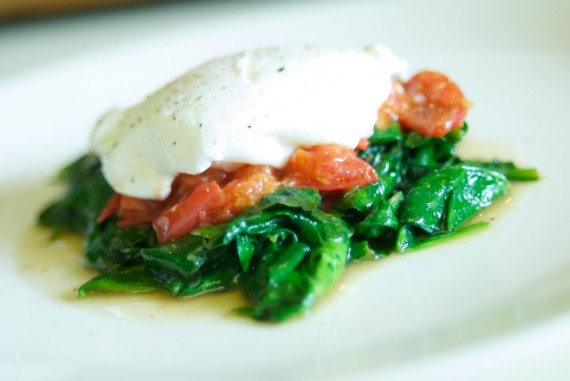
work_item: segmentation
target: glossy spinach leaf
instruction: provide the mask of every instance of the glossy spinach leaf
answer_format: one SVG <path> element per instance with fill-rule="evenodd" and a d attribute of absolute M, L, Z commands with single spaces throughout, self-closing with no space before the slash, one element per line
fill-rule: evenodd
<path fill-rule="evenodd" d="M 239 312 L 260 320 L 282 321 L 294 315 L 306 312 L 323 293 L 338 280 L 344 270 L 347 261 L 351 233 L 346 224 L 340 219 L 317 209 L 309 211 L 302 207 L 290 208 L 294 203 L 288 198 L 287 207 L 276 208 L 274 203 L 269 203 L 266 210 L 257 210 L 258 214 L 242 217 L 232 221 L 222 236 L 212 240 L 219 245 L 236 244 L 238 252 L 243 251 L 247 252 L 247 262 L 240 257 L 241 267 L 248 270 L 242 278 L 244 293 L 253 305 L 242 308 Z M 307 191 L 295 192 L 295 197 L 315 193 Z M 243 239 L 244 235 L 251 238 Z M 272 225 L 271 229 L 264 228 Z"/>
<path fill-rule="evenodd" d="M 465 164 L 487 168 L 501 173 L 505 175 L 509 181 L 537 181 L 540 177 L 536 168 L 519 168 L 512 162 L 506 161 L 502 161 L 496 159 L 487 162 L 483 161 L 464 161 Z"/>
<path fill-rule="evenodd" d="M 112 292 L 145 293 L 155 291 L 160 289 L 158 284 L 151 275 L 148 269 L 142 264 L 123 267 L 110 272 L 103 272 L 82 285 L 77 292 L 78 297 L 81 298 L 97 293 Z"/>
<path fill-rule="evenodd" d="M 422 231 L 419 231 L 410 226 L 405 226 L 399 231 L 396 246 L 396 252 L 408 252 L 423 249 L 443 243 L 487 228 L 491 225 L 486 221 L 482 221 L 473 224 L 465 226 L 446 232 L 429 235 Z"/>
<path fill-rule="evenodd" d="M 398 192 L 388 200 L 378 203 L 374 209 L 360 222 L 354 226 L 354 231 L 363 236 L 370 238 L 378 237 L 384 234 L 389 230 L 397 231 L 399 227 L 399 221 L 397 213 L 400 205 L 404 199 L 404 196 L 402 192 Z"/>
<path fill-rule="evenodd" d="M 429 233 L 435 233 L 453 230 L 474 216 L 481 210 L 489 205 L 495 200 L 508 192 L 508 181 L 503 174 L 486 168 L 461 164 L 437 170 L 419 180 L 409 192 L 401 207 L 400 214 L 400 220 L 401 224 L 416 226 Z"/>
<path fill-rule="evenodd" d="M 207 293 L 227 291 L 235 289 L 239 287 L 242 274 L 232 266 L 221 264 L 217 266 L 201 270 L 188 277 L 183 277 L 169 271 L 157 269 L 152 271 L 154 279 L 165 289 L 174 296 L 185 297 L 196 296 Z"/>

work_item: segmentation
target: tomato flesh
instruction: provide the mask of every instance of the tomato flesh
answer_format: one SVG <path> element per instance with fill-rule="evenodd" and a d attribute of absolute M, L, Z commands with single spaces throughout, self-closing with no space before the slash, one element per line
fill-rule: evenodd
<path fill-rule="evenodd" d="M 245 208 L 256 204 L 262 197 L 271 193 L 280 187 L 280 182 L 276 175 L 276 170 L 269 166 L 255 165 L 247 165 L 236 172 L 233 179 L 222 189 L 225 196 L 225 205 L 219 210 L 219 220 L 229 220 Z"/>
<path fill-rule="evenodd" d="M 398 119 L 402 127 L 407 130 L 414 130 L 425 136 L 440 138 L 444 136 L 453 129 L 462 127 L 468 111 L 469 104 L 460 88 L 450 79 L 443 74 L 431 71 L 421 71 L 405 82 L 395 85 L 392 92 L 380 111 L 380 119 L 384 121 L 388 118 Z"/>
<path fill-rule="evenodd" d="M 284 182 L 289 185 L 300 187 L 310 187 L 322 191 L 345 191 L 360 186 L 371 184 L 377 180 L 377 174 L 372 166 L 357 156 L 354 150 L 348 147 L 336 144 L 329 144 L 297 149 L 293 154 L 284 170 Z"/>
<path fill-rule="evenodd" d="M 211 213 L 215 211 L 223 201 L 223 195 L 220 187 L 216 182 L 212 181 L 211 182 L 201 183 L 182 201 L 160 213 L 152 222 L 159 243 L 165 243 L 181 237 L 196 228 L 210 223 L 212 219 Z"/>

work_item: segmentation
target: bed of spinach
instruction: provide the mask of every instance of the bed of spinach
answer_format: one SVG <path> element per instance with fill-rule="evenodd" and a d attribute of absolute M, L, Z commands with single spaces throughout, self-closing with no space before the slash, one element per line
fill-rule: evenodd
<path fill-rule="evenodd" d="M 100 274 L 80 287 L 78 291 L 79 298 L 100 292 L 147 292 L 162 289 L 175 296 L 184 297 L 240 288 L 250 303 L 237 311 L 259 320 L 281 321 L 309 310 L 318 298 L 337 282 L 349 262 L 378 258 L 394 253 L 420 248 L 488 226 L 483 222 L 466 226 L 467 222 L 483 209 L 508 192 L 510 181 L 531 181 L 539 178 L 535 169 L 518 169 L 513 163 L 496 160 L 485 162 L 461 160 L 456 153 L 456 145 L 467 132 L 467 125 L 440 139 L 426 138 L 414 132 L 406 133 L 396 123 L 387 129 L 375 130 L 370 139 L 370 146 L 358 155 L 375 167 L 379 177 L 376 183 L 351 190 L 324 212 L 321 208 L 321 197 L 316 190 L 283 188 L 273 193 L 229 223 L 199 229 L 185 237 L 163 245 L 158 245 L 152 227 L 118 228 L 114 217 L 99 223 L 94 222 L 113 192 L 102 176 L 99 160 L 89 153 L 63 169 L 58 178 L 66 184 L 65 194 L 39 214 L 39 222 L 55 231 L 68 230 L 85 236 L 84 251 L 87 264 L 100 270 Z"/>

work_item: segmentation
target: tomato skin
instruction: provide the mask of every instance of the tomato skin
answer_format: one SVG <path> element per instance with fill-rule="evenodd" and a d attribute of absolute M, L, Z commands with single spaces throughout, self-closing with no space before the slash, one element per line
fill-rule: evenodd
<path fill-rule="evenodd" d="M 397 118 L 404 129 L 416 131 L 427 137 L 441 138 L 453 129 L 461 128 L 467 115 L 469 104 L 460 88 L 450 79 L 443 74 L 432 71 L 421 71 L 405 82 L 396 85 L 380 112 L 380 119 L 386 119 L 387 115 Z"/>
<path fill-rule="evenodd" d="M 208 224 L 212 222 L 212 218 L 211 214 L 224 202 L 222 192 L 220 187 L 215 181 L 209 181 L 198 185 L 185 199 L 173 206 L 163 211 L 153 220 L 152 224 L 157 236 L 159 243 L 165 243 L 181 237 L 198 227 Z"/>
<path fill-rule="evenodd" d="M 100 223 L 115 215 L 118 217 L 117 221 L 117 225 L 121 227 L 128 227 L 147 224 L 151 223 L 153 219 L 160 211 L 163 207 L 163 203 L 155 200 L 140 199 L 116 193 L 111 196 L 111 197 L 104 208 L 101 212 L 96 220 L 96 223 Z"/>
<path fill-rule="evenodd" d="M 377 180 L 377 174 L 372 166 L 357 156 L 354 150 L 348 147 L 336 144 L 327 144 L 298 149 L 294 152 L 284 170 L 284 183 L 291 186 L 315 188 L 320 191 L 345 191 L 358 186 L 371 184 Z"/>
<path fill-rule="evenodd" d="M 114 215 L 118 210 L 120 204 L 120 200 L 121 196 L 117 193 L 114 193 L 108 201 L 106 205 L 99 215 L 97 219 L 96 218 L 96 223 L 100 223 L 104 221 Z"/>
<path fill-rule="evenodd" d="M 166 207 L 170 207 L 185 199 L 199 184 L 207 182 L 213 181 L 220 185 L 227 183 L 228 173 L 218 168 L 210 168 L 205 171 L 197 175 L 193 175 L 181 173 L 177 175 L 172 184 L 171 192 L 167 199 L 164 202 Z"/>
<path fill-rule="evenodd" d="M 124 227 L 128 227 L 147 224 L 151 223 L 153 219 L 161 210 L 163 205 L 161 201 L 136 198 L 124 195 L 120 195 L 120 199 L 118 208 L 116 214 L 118 217 L 117 226 Z"/>

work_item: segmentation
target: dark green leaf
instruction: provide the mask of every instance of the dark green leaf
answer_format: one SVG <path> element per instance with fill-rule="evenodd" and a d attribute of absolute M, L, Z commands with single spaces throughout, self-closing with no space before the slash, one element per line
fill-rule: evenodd
<path fill-rule="evenodd" d="M 435 171 L 421 179 L 410 191 L 401 207 L 400 216 L 401 223 L 417 226 L 430 233 L 453 230 L 464 222 L 473 217 L 481 210 L 489 205 L 499 197 L 507 193 L 508 189 L 508 182 L 505 176 L 495 171 L 480 167 L 465 165 L 457 165 Z"/>
<path fill-rule="evenodd" d="M 85 234 L 94 224 L 96 219 L 106 204 L 113 192 L 105 180 L 100 169 L 100 163 L 97 157 L 93 155 L 85 155 L 63 169 L 58 176 L 58 180 L 66 185 L 66 191 L 62 197 L 42 211 L 39 216 L 39 222 L 43 225 L 59 230 L 66 230 L 81 234 Z"/>
<path fill-rule="evenodd" d="M 399 125 L 397 122 L 391 123 L 391 125 L 384 129 L 375 128 L 372 135 L 369 138 L 370 143 L 374 145 L 381 145 L 389 143 L 400 142 L 403 138 L 403 134 Z"/>
<path fill-rule="evenodd" d="M 400 251 L 402 252 L 406 251 L 406 252 L 419 250 L 434 246 L 450 240 L 476 232 L 477 232 L 490 226 L 488 222 L 483 221 L 474 224 L 455 229 L 449 232 L 442 233 L 428 236 L 422 239 L 418 240 L 410 241 L 406 242 L 404 246 Z M 406 239 L 403 237 L 404 241 Z"/>
<path fill-rule="evenodd" d="M 470 165 L 482 167 L 494 170 L 503 174 L 511 181 L 535 181 L 539 179 L 538 171 L 534 168 L 519 168 L 512 162 L 506 161 L 502 161 L 495 159 L 489 162 L 479 161 L 466 161 L 463 163 Z"/>
<path fill-rule="evenodd" d="M 305 312 L 314 304 L 315 300 L 337 281 L 344 270 L 348 255 L 350 232 L 343 221 L 329 214 L 316 210 L 310 213 L 305 211 L 277 210 L 273 216 L 266 214 L 267 218 L 276 218 L 283 217 L 280 222 L 292 232 L 291 238 L 277 239 L 270 234 L 257 239 L 262 242 L 252 265 L 252 272 L 244 281 L 243 285 L 246 296 L 252 301 L 252 305 L 241 309 L 240 312 L 261 320 L 281 321 L 293 315 Z"/>
<path fill-rule="evenodd" d="M 377 203 L 382 200 L 385 194 L 385 188 L 383 184 L 377 183 L 362 187 L 356 187 L 346 193 L 340 201 L 335 206 L 336 208 L 344 210 L 350 209 L 354 209 L 359 212 L 367 212 Z"/>
<path fill-rule="evenodd" d="M 159 286 L 145 267 L 141 264 L 133 266 L 125 267 L 111 272 L 103 273 L 93 278 L 81 286 L 77 292 L 78 297 L 82 298 L 95 293 L 108 292 L 143 293 L 151 292 L 159 289 Z"/>
<path fill-rule="evenodd" d="M 219 266 L 198 272 L 189 277 L 181 277 L 168 271 L 153 271 L 154 276 L 158 283 L 170 293 L 174 296 L 186 297 L 193 296 L 197 296 L 205 293 L 227 291 L 239 288 L 241 273 L 232 267 L 221 264 Z"/>
<path fill-rule="evenodd" d="M 119 228 L 117 227 L 115 218 L 111 218 L 99 224 L 94 224 L 87 233 L 84 244 L 84 250 L 86 259 L 91 266 L 102 269 L 114 269 L 124 265 L 128 265 L 141 262 L 141 250 L 147 247 L 157 246 L 156 240 L 154 232 L 151 226 L 142 226 L 126 228 Z"/>
<path fill-rule="evenodd" d="M 388 200 L 380 203 L 368 214 L 364 220 L 354 226 L 355 232 L 359 234 L 370 238 L 377 237 L 383 234 L 388 230 L 397 230 L 399 226 L 399 221 L 397 216 L 398 206 L 403 202 L 404 197 L 402 192 L 398 192 Z"/>
<path fill-rule="evenodd" d="M 183 277 L 189 277 L 196 273 L 205 265 L 207 261 L 219 261 L 225 254 L 206 250 L 204 246 L 204 238 L 192 235 L 188 235 L 172 242 L 158 246 L 148 246 L 140 251 L 143 259 L 147 267 L 153 270 L 162 271 L 168 271 Z"/>

